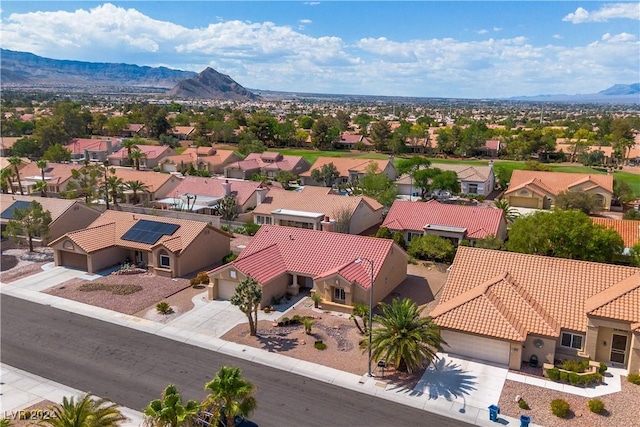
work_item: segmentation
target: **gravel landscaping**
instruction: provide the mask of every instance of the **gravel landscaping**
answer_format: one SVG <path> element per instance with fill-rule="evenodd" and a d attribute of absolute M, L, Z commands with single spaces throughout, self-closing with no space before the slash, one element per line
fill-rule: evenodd
<path fill-rule="evenodd" d="M 49 248 L 36 247 L 31 253 L 25 248 L 8 241 L 2 242 L 2 249 L 0 281 L 4 283 L 8 283 L 29 275 L 41 272 L 43 265 L 53 261 L 53 251 Z"/>

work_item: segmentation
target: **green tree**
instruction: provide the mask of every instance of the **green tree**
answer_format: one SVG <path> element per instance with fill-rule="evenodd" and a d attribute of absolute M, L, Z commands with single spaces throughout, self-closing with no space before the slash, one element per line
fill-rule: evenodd
<path fill-rule="evenodd" d="M 220 216 L 225 220 L 229 222 L 234 220 L 238 217 L 240 209 L 237 202 L 237 198 L 233 195 L 228 195 L 223 198 L 214 209 L 216 215 Z"/>
<path fill-rule="evenodd" d="M 109 135 L 117 136 L 122 134 L 122 133 L 127 127 L 129 123 L 127 118 L 123 116 L 114 116 L 108 118 L 105 123 L 104 127 Z"/>
<path fill-rule="evenodd" d="M 397 188 L 394 182 L 389 179 L 384 173 L 378 173 L 378 168 L 376 163 L 372 162 L 367 166 L 365 175 L 360 179 L 357 185 L 357 192 L 374 199 L 384 206 L 389 207 L 393 204 L 397 195 Z"/>
<path fill-rule="evenodd" d="M 506 190 L 509 185 L 513 171 L 503 166 L 497 165 L 493 167 L 498 187 L 502 190 Z"/>
<path fill-rule="evenodd" d="M 541 211 L 516 219 L 511 226 L 507 243 L 507 250 L 516 252 L 590 261 L 611 263 L 624 249 L 623 239 L 614 231 L 593 223 L 589 217 L 581 211 L 557 209 L 551 212 Z"/>
<path fill-rule="evenodd" d="M 374 322 L 381 326 L 372 329 L 372 341 L 371 345 L 373 361 L 385 360 L 393 364 L 397 370 L 402 372 L 406 371 L 411 372 L 433 362 L 438 359 L 436 352 L 443 352 L 443 346 L 447 343 L 440 337 L 440 328 L 427 316 L 421 316 L 424 307 L 420 309 L 417 304 L 407 298 L 402 299 L 394 299 L 390 305 L 382 302 L 378 305 L 383 314 L 374 316 Z M 364 351 L 369 348 L 368 340 L 362 340 L 360 346 Z"/>
<path fill-rule="evenodd" d="M 138 193 L 146 193 L 149 191 L 147 185 L 141 181 L 137 180 L 131 180 L 133 181 L 128 181 L 124 183 L 126 189 L 132 192 L 132 202 L 134 205 L 139 203 Z"/>
<path fill-rule="evenodd" d="M 115 427 L 127 419 L 119 410 L 117 404 L 102 398 L 96 398 L 92 394 L 88 393 L 80 397 L 76 401 L 74 397 L 68 398 L 65 396 L 61 405 L 51 407 L 54 415 L 37 423 L 41 426 L 60 427 Z"/>
<path fill-rule="evenodd" d="M 408 254 L 416 258 L 431 260 L 442 262 L 450 262 L 452 261 L 456 251 L 455 247 L 451 241 L 436 235 L 427 234 L 423 236 L 415 237 L 412 239 L 408 247 Z"/>
<path fill-rule="evenodd" d="M 598 200 L 598 198 L 595 194 L 583 192 L 566 191 L 558 194 L 555 204 L 556 208 L 565 210 L 576 209 L 581 211 L 588 215 L 601 211 L 603 207 Z"/>
<path fill-rule="evenodd" d="M 392 137 L 392 133 L 390 124 L 385 120 L 381 120 L 376 122 L 371 125 L 370 134 L 374 146 L 377 151 L 385 151 L 388 149 L 388 145 Z"/>
<path fill-rule="evenodd" d="M 48 118 L 40 118 L 36 123 L 36 127 L 33 133 L 33 137 L 41 143 L 41 149 L 46 151 L 49 147 L 55 144 L 64 144 L 69 141 L 70 137 L 64 129 L 58 119 Z"/>
<path fill-rule="evenodd" d="M 73 199 L 83 197 L 87 205 L 93 204 L 100 194 L 100 184 L 103 174 L 101 166 L 95 165 L 86 165 L 78 169 L 71 169 L 71 178 L 66 186 L 66 190 L 61 192 L 62 197 L 69 199 Z"/>
<path fill-rule="evenodd" d="M 11 149 L 11 154 L 12 156 L 33 158 L 40 155 L 42 147 L 40 142 L 34 138 L 30 137 L 23 137 L 15 142 Z"/>
<path fill-rule="evenodd" d="M 323 117 L 317 120 L 316 120 L 311 129 L 311 140 L 314 147 L 321 150 L 325 150 L 333 148 L 334 144 L 339 141 L 340 135 L 340 128 L 335 124 L 331 118 L 327 117 Z"/>
<path fill-rule="evenodd" d="M 354 322 L 357 328 L 362 335 L 366 335 L 368 332 L 368 324 L 369 306 L 365 304 L 359 303 L 354 303 L 352 311 L 350 317 Z M 362 320 L 363 325 L 361 326 L 358 319 Z"/>
<path fill-rule="evenodd" d="M 260 140 L 251 132 L 245 129 L 238 134 L 238 150 L 241 154 L 246 155 L 252 153 L 261 153 L 267 150 L 265 143 Z"/>
<path fill-rule="evenodd" d="M 640 267 L 640 243 L 636 243 L 631 249 L 630 247 L 630 252 L 631 264 L 637 267 Z"/>
<path fill-rule="evenodd" d="M 275 179 L 277 182 L 281 184 L 284 189 L 290 189 L 289 181 L 294 181 L 297 179 L 296 175 L 295 175 L 289 171 L 283 170 L 279 170 L 276 174 Z"/>
<path fill-rule="evenodd" d="M 46 160 L 45 159 L 41 159 L 36 162 L 36 166 L 40 169 L 42 181 L 45 181 L 45 171 L 48 165 Z"/>
<path fill-rule="evenodd" d="M 457 195 L 460 191 L 460 186 L 457 174 L 453 171 L 443 171 L 437 168 L 435 170 L 436 172 L 432 179 L 431 184 L 431 188 L 443 191 L 448 191 Z"/>
<path fill-rule="evenodd" d="M 630 185 L 626 182 L 621 180 L 614 177 L 614 183 L 613 200 L 617 205 L 621 205 L 633 201 L 635 197 L 633 190 Z"/>
<path fill-rule="evenodd" d="M 631 210 L 626 211 L 623 216 L 623 219 L 632 220 L 640 220 L 640 210 L 633 209 L 629 209 Z"/>
<path fill-rule="evenodd" d="M 71 150 L 64 147 L 58 143 L 52 145 L 47 148 L 43 155 L 43 159 L 52 162 L 56 163 L 67 162 L 71 160 Z"/>
<path fill-rule="evenodd" d="M 0 186 L 2 193 L 7 194 L 10 188 L 12 190 L 13 182 L 14 172 L 13 168 L 7 167 L 0 170 Z"/>
<path fill-rule="evenodd" d="M 504 244 L 503 240 L 493 235 L 490 235 L 484 238 L 476 239 L 475 238 L 474 247 L 487 249 L 500 250 L 504 250 Z"/>
<path fill-rule="evenodd" d="M 21 157 L 13 156 L 9 158 L 9 164 L 14 167 L 14 172 L 20 193 L 22 195 L 24 194 L 20 176 L 19 167 L 22 163 Z"/>
<path fill-rule="evenodd" d="M 247 120 L 247 129 L 260 141 L 267 146 L 273 145 L 275 139 L 275 135 L 278 124 L 277 120 L 275 118 L 263 111 L 253 113 Z"/>
<path fill-rule="evenodd" d="M 127 138 L 122 141 L 122 147 L 126 149 L 127 151 L 127 164 L 132 161 L 131 156 L 133 151 L 139 149 L 138 144 L 140 139 L 138 138 Z"/>
<path fill-rule="evenodd" d="M 145 153 L 144 153 L 139 149 L 135 149 L 131 151 L 131 152 L 128 156 L 129 160 L 133 162 L 136 170 L 140 170 L 140 165 L 141 161 L 147 157 Z"/>
<path fill-rule="evenodd" d="M 250 276 L 243 280 L 236 286 L 235 293 L 230 300 L 231 304 L 237 306 L 247 317 L 249 321 L 250 335 L 255 337 L 257 333 L 257 324 L 258 308 L 261 302 L 262 296 L 262 290 L 258 282 L 252 277 Z"/>
<path fill-rule="evenodd" d="M 171 384 L 165 388 L 160 399 L 156 399 L 150 402 L 143 412 L 145 419 L 145 425 L 152 427 L 169 427 L 192 426 L 199 412 L 201 407 L 200 403 L 194 400 L 189 400 L 183 405 L 182 397 L 178 389 L 175 385 Z"/>
<path fill-rule="evenodd" d="M 115 170 L 112 169 L 112 174 L 108 176 L 105 181 L 105 196 L 108 200 L 109 197 L 113 202 L 115 206 L 118 206 L 118 202 L 123 196 L 123 192 L 125 188 L 125 185 L 123 180 L 115 175 Z"/>
<path fill-rule="evenodd" d="M 298 126 L 303 129 L 310 130 L 312 127 L 314 123 L 314 119 L 308 116 L 301 116 L 298 120 Z"/>
<path fill-rule="evenodd" d="M 28 243 L 30 252 L 33 252 L 33 238 L 38 237 L 45 238 L 49 233 L 49 225 L 52 220 L 50 212 L 44 210 L 41 204 L 33 200 L 28 207 L 22 208 L 15 208 L 13 212 L 13 219 L 8 221 L 5 232 L 2 234 L 6 237 L 11 237 L 14 241 L 19 242 L 21 238 L 26 236 Z"/>
<path fill-rule="evenodd" d="M 337 169 L 333 163 L 329 163 L 324 165 L 319 169 L 313 169 L 310 175 L 311 179 L 316 182 L 321 182 L 325 187 L 329 187 L 333 185 L 334 181 L 340 176 Z"/>
<path fill-rule="evenodd" d="M 493 202 L 495 207 L 502 210 L 505 218 L 508 224 L 510 224 L 520 215 L 518 210 L 515 208 L 510 206 L 506 199 L 498 199 Z"/>
<path fill-rule="evenodd" d="M 224 412 L 226 426 L 235 426 L 234 420 L 237 416 L 248 417 L 257 407 L 257 401 L 253 394 L 255 390 L 255 386 L 250 382 L 243 378 L 241 369 L 237 367 L 232 367 L 222 366 L 213 379 L 205 385 L 205 391 L 209 393 L 205 405 L 209 407 L 217 408 L 212 413 L 217 413 Z"/>
<path fill-rule="evenodd" d="M 48 197 L 47 196 L 47 191 L 48 185 L 46 181 L 38 181 L 34 184 L 33 188 L 35 192 L 40 192 L 42 198 Z"/>

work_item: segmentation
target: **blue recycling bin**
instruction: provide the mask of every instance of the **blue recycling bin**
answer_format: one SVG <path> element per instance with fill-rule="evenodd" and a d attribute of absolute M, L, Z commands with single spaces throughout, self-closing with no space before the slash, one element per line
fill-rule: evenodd
<path fill-rule="evenodd" d="M 531 419 L 530 416 L 525 415 L 521 415 L 520 418 L 520 427 L 528 427 L 530 423 Z"/>
<path fill-rule="evenodd" d="M 498 415 L 500 412 L 500 408 L 496 405 L 491 405 L 488 407 L 489 411 L 489 417 L 490 421 L 492 421 L 496 422 L 498 419 Z"/>

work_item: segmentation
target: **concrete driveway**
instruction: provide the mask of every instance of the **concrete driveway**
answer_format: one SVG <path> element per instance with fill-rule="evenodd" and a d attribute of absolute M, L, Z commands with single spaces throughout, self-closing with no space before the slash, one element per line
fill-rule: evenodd
<path fill-rule="evenodd" d="M 42 272 L 31 275 L 25 277 L 3 285 L 5 287 L 13 287 L 40 292 L 56 286 L 69 280 L 77 278 L 87 274 L 85 271 L 71 269 L 59 266 L 50 268 L 48 264 L 42 267 L 45 268 Z"/>
<path fill-rule="evenodd" d="M 479 408 L 487 408 L 493 404 L 497 405 L 508 373 L 508 366 L 502 366 L 446 354 L 440 353 L 440 358 L 435 367 L 431 365 L 413 390 L 428 396 L 431 404 L 448 409 L 455 405 L 463 408 L 467 405 Z"/>

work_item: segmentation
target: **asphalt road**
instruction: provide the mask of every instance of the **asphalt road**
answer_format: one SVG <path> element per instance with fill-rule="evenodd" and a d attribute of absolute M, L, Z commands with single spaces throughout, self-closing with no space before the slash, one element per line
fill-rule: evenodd
<path fill-rule="evenodd" d="M 256 396 L 259 407 L 250 418 L 262 427 L 317 426 L 465 426 L 465 423 L 300 376 L 149 334 L 8 296 L 2 294 L 0 310 L 0 360 L 4 363 L 80 390 L 89 391 L 132 409 L 141 410 L 170 383 L 176 384 L 185 398 L 201 400 L 205 397 L 204 384 L 213 378 L 220 366 L 240 366 L 244 377 L 257 386 Z"/>

